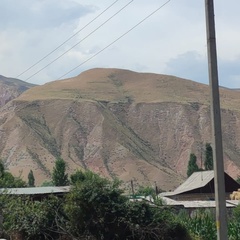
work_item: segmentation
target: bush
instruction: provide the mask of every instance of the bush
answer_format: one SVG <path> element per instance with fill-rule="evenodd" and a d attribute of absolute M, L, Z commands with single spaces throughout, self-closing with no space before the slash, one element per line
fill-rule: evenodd
<path fill-rule="evenodd" d="M 10 236 L 13 233 L 20 233 L 26 239 L 58 239 L 60 234 L 64 234 L 71 239 L 94 239 L 115 240 L 120 239 L 137 240 L 141 239 L 162 240 L 187 240 L 188 238 L 186 229 L 171 210 L 157 203 L 153 204 L 135 201 L 131 203 L 130 199 L 123 195 L 123 191 L 118 180 L 110 181 L 99 176 L 89 171 L 78 174 L 81 178 L 76 178 L 70 192 L 65 198 L 61 199 L 53 197 L 39 201 L 35 201 L 29 198 L 11 197 L 6 194 L 2 195 L 0 201 L 3 212 L 4 219 L 3 228 Z"/>
<path fill-rule="evenodd" d="M 2 203 L 2 212 L 4 220 L 3 225 L 4 232 L 10 235 L 17 233 L 22 235 L 26 239 L 51 239 L 58 234 L 55 233 L 58 232 L 56 220 L 59 213 L 60 200 L 53 196 L 48 199 L 42 200 L 41 202 L 37 201 L 33 201 L 32 199 L 24 197 L 15 197 L 4 195 L 2 195 L 0 199 Z"/>
<path fill-rule="evenodd" d="M 194 239 L 200 239 L 202 240 L 207 239 L 212 240 L 217 239 L 217 235 L 215 219 L 213 215 L 210 211 L 204 210 L 197 210 L 194 216 L 192 217 L 186 216 L 188 215 L 181 214 L 181 219 L 180 219 L 185 226 L 194 237 Z"/>
<path fill-rule="evenodd" d="M 71 233 L 77 237 L 88 236 L 93 236 L 99 239 L 115 239 L 124 229 L 121 228 L 122 223 L 118 220 L 124 216 L 124 203 L 126 202 L 126 198 L 122 194 L 122 190 L 118 189 L 119 183 L 118 181 L 111 182 L 102 178 L 95 174 L 87 171 L 83 181 L 76 183 L 71 192 L 67 197 L 65 207 L 65 212 L 69 220 L 68 226 Z"/>
<path fill-rule="evenodd" d="M 76 237 L 82 237 L 86 239 L 89 237 L 93 237 L 96 239 L 127 239 L 131 240 L 144 239 L 164 239 L 168 240 L 175 239 L 187 240 L 187 232 L 184 226 L 177 220 L 176 216 L 168 210 L 164 210 L 162 206 L 152 206 L 144 202 L 131 202 L 128 198 L 123 196 L 123 192 L 120 187 L 120 182 L 116 180 L 112 182 L 102 178 L 91 172 L 88 171 L 77 175 L 81 177 L 76 183 L 71 192 L 66 199 L 65 210 L 66 215 L 69 221 L 66 225 L 69 228 L 66 230 Z"/>

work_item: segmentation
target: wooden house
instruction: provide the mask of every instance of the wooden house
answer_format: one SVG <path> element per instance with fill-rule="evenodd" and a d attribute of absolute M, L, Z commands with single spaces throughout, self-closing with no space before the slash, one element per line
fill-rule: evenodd
<path fill-rule="evenodd" d="M 169 198 L 173 200 L 182 201 L 195 201 L 199 200 L 203 201 L 208 200 L 215 200 L 214 174 L 213 170 L 209 171 L 194 172 L 185 182 L 184 182 L 172 192 L 168 192 L 162 193 L 158 196 L 163 197 L 165 197 Z M 230 195 L 233 191 L 237 191 L 240 186 L 237 182 L 226 173 L 225 174 L 225 186 L 226 200 L 230 200 Z"/>

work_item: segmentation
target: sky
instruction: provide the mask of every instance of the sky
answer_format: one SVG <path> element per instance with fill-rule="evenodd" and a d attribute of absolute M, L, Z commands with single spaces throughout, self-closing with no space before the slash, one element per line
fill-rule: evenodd
<path fill-rule="evenodd" d="M 148 72 L 172 75 L 203 83 L 208 85 L 207 48 L 205 14 L 205 0 L 170 0 L 165 6 L 166 0 L 103 0 L 99 1 L 93 0 L 0 0 L 0 75 L 16 78 L 35 84 L 43 84 L 54 80 L 76 76 L 86 70 L 93 68 L 121 68 L 139 72 Z M 240 88 L 240 0 L 214 0 L 218 61 L 219 85 L 230 88 Z M 155 13 L 143 21 L 148 16 L 155 11 Z"/>

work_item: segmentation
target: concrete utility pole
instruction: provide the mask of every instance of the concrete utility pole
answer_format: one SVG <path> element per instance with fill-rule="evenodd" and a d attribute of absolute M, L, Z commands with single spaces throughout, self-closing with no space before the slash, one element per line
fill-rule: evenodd
<path fill-rule="evenodd" d="M 213 0 L 205 0 L 206 19 L 207 35 L 208 56 L 209 76 L 209 80 L 211 92 L 211 117 L 212 127 L 213 149 L 214 173 L 215 192 L 216 212 L 217 240 L 227 240 L 227 225 L 226 206 L 225 185 L 224 172 L 223 155 L 222 142 L 221 119 L 220 106 L 219 95 L 218 74 L 217 61 L 216 40 L 215 33 L 214 10 L 214 5 Z"/>

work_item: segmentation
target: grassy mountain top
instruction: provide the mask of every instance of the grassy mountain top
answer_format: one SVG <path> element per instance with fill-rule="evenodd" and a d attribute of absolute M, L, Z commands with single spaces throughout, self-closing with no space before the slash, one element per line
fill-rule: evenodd
<path fill-rule="evenodd" d="M 33 88 L 24 93 L 19 100 L 59 99 L 73 99 L 92 100 L 111 101 L 113 102 L 130 101 L 151 103 L 156 102 L 177 102 L 181 103 L 194 102 L 205 104 L 209 104 L 209 86 L 173 76 L 149 73 L 139 73 L 127 70 L 115 69 L 103 69 L 97 68 L 86 71 L 75 77 L 67 79 L 51 82 L 44 85 Z M 232 109 L 237 109 L 239 105 L 240 92 L 238 91 L 222 88 L 221 91 L 222 107 Z"/>

